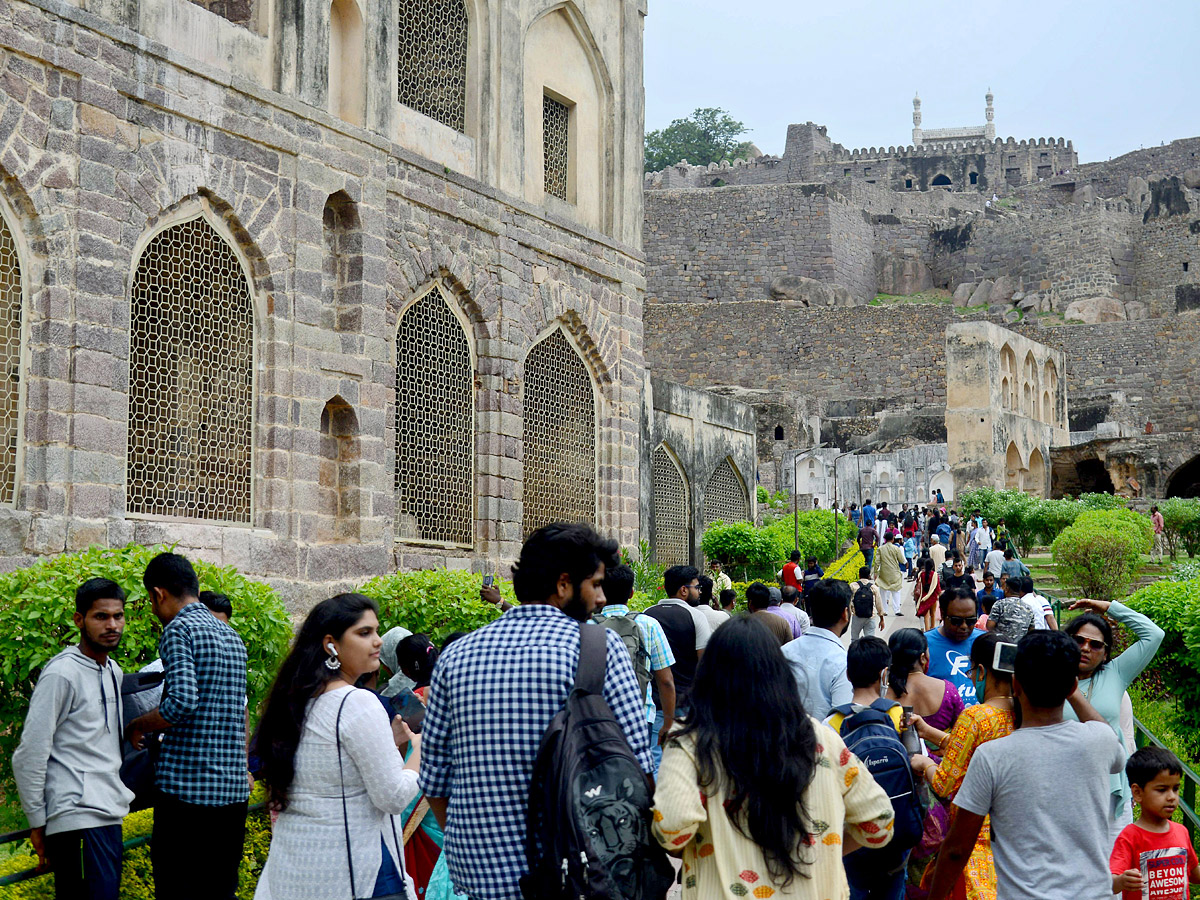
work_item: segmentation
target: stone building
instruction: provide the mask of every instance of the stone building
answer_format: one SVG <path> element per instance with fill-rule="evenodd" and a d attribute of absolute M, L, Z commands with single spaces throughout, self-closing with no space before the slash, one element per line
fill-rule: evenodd
<path fill-rule="evenodd" d="M 0 406 L 0 560 L 10 568 L 61 550 L 159 541 L 270 580 L 301 602 L 396 567 L 500 567 L 514 559 L 524 535 L 553 518 L 586 519 L 630 547 L 641 537 L 642 339 L 642 26 L 646 6 L 635 2 L 424 0 L 270 3 L 265 0 L 143 0 L 129 5 L 97 0 L 5 0 L 0 16 L 0 293 L 8 389 Z"/>
<path fill-rule="evenodd" d="M 1067 368 L 1064 353 L 987 322 L 952 323 L 946 330 L 947 409 L 946 422 L 949 467 L 954 483 L 960 491 L 983 487 L 1021 489 L 1037 497 L 1049 497 L 1051 449 L 1069 444 L 1066 388 L 1061 373 Z"/>

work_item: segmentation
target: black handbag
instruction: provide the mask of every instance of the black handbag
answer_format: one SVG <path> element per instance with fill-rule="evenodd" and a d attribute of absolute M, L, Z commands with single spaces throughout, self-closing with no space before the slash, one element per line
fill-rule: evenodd
<path fill-rule="evenodd" d="M 402 887 L 401 892 L 373 897 L 359 897 L 355 889 L 355 883 L 348 818 L 348 813 L 345 792 L 340 737 L 340 721 L 343 708 L 351 692 L 347 692 L 339 706 L 335 726 L 335 735 L 341 788 L 345 836 L 352 900 L 409 900 L 405 875 L 401 860 L 395 861 L 400 876 Z M 389 815 L 395 845 L 399 851 L 401 845 L 398 839 L 393 816 Z"/>
<path fill-rule="evenodd" d="M 161 748 L 161 734 L 146 734 L 144 748 L 139 751 L 122 738 L 122 762 L 120 768 L 120 777 L 125 786 L 136 795 L 130 805 L 130 812 L 153 807 L 156 797 L 156 768 Z M 164 680 L 164 672 L 138 672 L 125 674 L 122 679 L 119 692 L 122 700 L 122 730 L 127 725 L 124 707 L 126 697 L 158 687 Z"/>

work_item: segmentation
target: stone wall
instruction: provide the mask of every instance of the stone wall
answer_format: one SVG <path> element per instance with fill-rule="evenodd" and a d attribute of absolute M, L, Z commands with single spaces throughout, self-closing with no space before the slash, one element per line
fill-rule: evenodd
<path fill-rule="evenodd" d="M 651 298 L 666 303 L 699 303 L 767 299 L 772 280 L 785 274 L 841 283 L 863 302 L 875 294 L 870 229 L 861 212 L 844 196 L 828 185 L 779 185 L 681 191 L 651 191 L 646 194 L 645 254 L 648 261 L 647 277 Z"/>
<path fill-rule="evenodd" d="M 271 580 L 296 607 L 399 566 L 503 567 L 514 559 L 522 538 L 522 398 L 525 354 L 553 328 L 563 328 L 583 358 L 597 391 L 598 527 L 628 546 L 639 536 L 643 265 L 637 249 L 395 145 L 380 134 L 346 125 L 317 108 L 223 72 L 58 0 L 0 3 L 0 42 L 8 67 L 0 105 L 1 187 L 26 256 L 27 336 L 22 458 L 18 502 L 0 510 L 0 567 L 14 568 L 45 554 L 135 541 L 177 543 L 183 551 Z M 131 274 L 146 235 L 175 217 L 201 209 L 225 232 L 247 272 L 256 304 L 256 403 L 252 519 L 247 526 L 131 516 L 125 495 Z M 474 522 L 470 547 L 395 543 L 395 335 L 400 309 L 433 281 L 441 281 L 467 323 L 475 363 Z M 329 404 L 348 404 L 358 422 L 357 495 L 363 511 L 361 540 L 323 543 L 304 527 L 304 513 L 317 505 L 325 487 L 321 419 Z M 332 197 L 353 224 L 353 239 L 335 246 L 349 258 L 329 264 L 325 212 Z M 185 33 L 175 39 L 203 44 L 205 35 Z M 189 13 L 221 20 L 183 0 Z M 328 291 L 331 271 L 341 280 Z"/>
<path fill-rule="evenodd" d="M 718 396 L 647 375 L 642 406 L 647 416 L 644 433 L 649 437 L 642 444 L 641 479 L 641 536 L 653 547 L 655 542 L 654 491 L 650 454 L 664 444 L 678 465 L 687 487 L 690 504 L 688 521 L 692 536 L 691 560 L 693 565 L 703 558 L 699 543 L 703 535 L 705 490 L 714 472 L 723 461 L 729 460 L 744 483 L 752 522 L 756 511 L 755 412 L 749 405 L 730 398 Z"/>
<path fill-rule="evenodd" d="M 1178 175 L 1189 169 L 1200 168 L 1200 137 L 1175 140 L 1164 146 L 1140 149 L 1109 160 L 1085 164 L 1075 167 L 1072 172 L 1078 184 L 1091 183 L 1098 197 L 1109 198 L 1126 195 L 1130 177 L 1137 177 L 1149 181 L 1168 175 Z"/>
<path fill-rule="evenodd" d="M 1138 301 L 1145 304 L 1150 315 L 1160 317 L 1200 309 L 1200 214 L 1192 210 L 1187 214 L 1150 218 L 1141 225 L 1135 253 L 1134 289 Z"/>

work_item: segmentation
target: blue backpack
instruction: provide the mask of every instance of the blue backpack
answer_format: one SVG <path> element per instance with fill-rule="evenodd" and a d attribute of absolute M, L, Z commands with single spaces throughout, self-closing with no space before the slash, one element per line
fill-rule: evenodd
<path fill-rule="evenodd" d="M 888 710 L 898 704 L 882 698 L 856 714 L 848 703 L 833 709 L 844 716 L 839 732 L 847 746 L 860 760 L 891 801 L 895 817 L 892 842 L 880 850 L 872 850 L 872 854 L 885 854 L 898 865 L 906 854 L 920 842 L 927 809 L 926 796 L 922 785 L 918 784 L 910 764 L 908 751 L 904 747 Z"/>

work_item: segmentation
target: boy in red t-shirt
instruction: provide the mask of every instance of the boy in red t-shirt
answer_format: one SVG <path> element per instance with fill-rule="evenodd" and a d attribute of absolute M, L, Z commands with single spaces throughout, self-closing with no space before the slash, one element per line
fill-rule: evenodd
<path fill-rule="evenodd" d="M 1187 900 L 1189 894 L 1188 883 L 1200 883 L 1200 864 L 1185 827 L 1170 820 L 1179 806 L 1182 765 L 1170 751 L 1157 747 L 1146 747 L 1134 753 L 1126 762 L 1126 772 L 1131 786 L 1133 802 L 1141 806 L 1141 818 L 1124 828 L 1115 843 L 1110 859 L 1114 893 L 1123 892 L 1123 900 Z"/>

